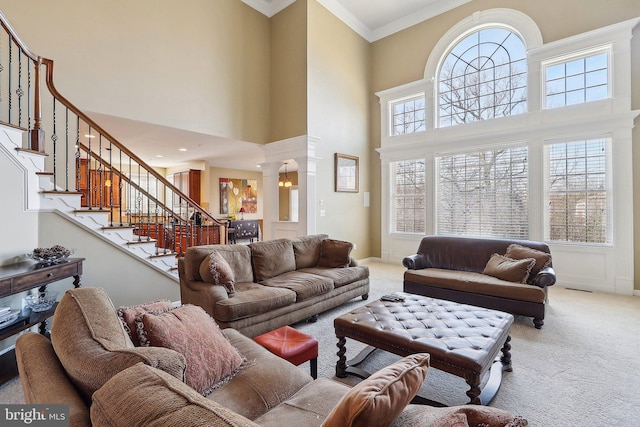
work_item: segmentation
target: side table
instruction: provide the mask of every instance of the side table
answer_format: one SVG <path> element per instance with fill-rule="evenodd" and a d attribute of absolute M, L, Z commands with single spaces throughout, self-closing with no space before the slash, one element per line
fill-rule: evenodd
<path fill-rule="evenodd" d="M 41 265 L 31 261 L 0 267 L 0 299 L 15 294 L 36 288 L 40 291 L 45 291 L 48 284 L 71 277 L 73 277 L 73 284 L 75 288 L 81 287 L 80 280 L 82 272 L 84 258 L 72 258 L 62 263 L 47 265 Z M 57 306 L 57 302 L 51 309 L 44 312 L 33 312 L 27 308 L 23 310 L 20 316 L 23 320 L 0 329 L 0 341 L 8 338 L 39 323 L 39 332 L 44 335 L 48 335 L 46 320 L 53 315 Z M 0 356 L 0 385 L 18 374 L 15 358 L 15 352 L 11 350 Z"/>

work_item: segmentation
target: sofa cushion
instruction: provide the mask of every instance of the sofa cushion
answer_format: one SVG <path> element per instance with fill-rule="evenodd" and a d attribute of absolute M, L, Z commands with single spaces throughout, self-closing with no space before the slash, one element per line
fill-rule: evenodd
<path fill-rule="evenodd" d="M 252 243 L 249 246 L 251 250 L 251 255 L 255 281 L 259 282 L 295 270 L 296 266 L 292 242 L 288 239 L 278 239 L 276 240 Z"/>
<path fill-rule="evenodd" d="M 56 353 L 68 376 L 86 400 L 110 378 L 124 369 L 140 362 L 159 368 L 184 381 L 186 362 L 184 356 L 170 349 L 145 347 L 135 347 L 125 330 L 111 301 L 104 290 L 99 288 L 85 287 L 66 291 L 57 306 L 51 329 L 51 340 Z"/>
<path fill-rule="evenodd" d="M 187 385 L 159 370 L 141 364 L 137 364 L 121 372 L 112 378 L 99 390 L 93 396 L 93 403 L 90 410 L 92 425 L 97 426 L 127 426 L 131 427 L 164 426 L 179 426 L 190 427 L 201 426 L 258 427 L 252 421 L 200 395 Z"/>
<path fill-rule="evenodd" d="M 223 256 L 219 252 L 214 250 L 211 254 L 202 261 L 199 270 L 200 275 L 203 281 L 225 287 L 228 295 L 233 295 L 236 291 L 234 286 L 235 282 L 235 275 L 229 264 Z"/>
<path fill-rule="evenodd" d="M 378 426 L 383 427 L 389 426 L 398 416 L 414 397 L 423 384 L 426 377 L 429 365 L 429 353 L 418 353 L 406 357 L 378 371 L 352 388 L 339 402 L 324 421 L 321 426 L 330 427 L 374 427 Z"/>
<path fill-rule="evenodd" d="M 117 311 L 118 316 L 122 322 L 125 329 L 135 346 L 140 346 L 141 344 L 139 338 L 138 328 L 143 326 L 140 321 L 140 316 L 146 312 L 164 310 L 168 309 L 172 307 L 172 302 L 168 300 L 160 300 L 151 303 L 119 307 Z"/>
<path fill-rule="evenodd" d="M 502 298 L 541 303 L 545 301 L 546 297 L 545 290 L 537 286 L 506 281 L 490 276 L 479 273 L 444 269 L 430 268 L 418 270 L 406 270 L 404 274 L 404 280 L 411 282 L 435 287 L 491 296 Z"/>
<path fill-rule="evenodd" d="M 267 287 L 259 284 L 251 283 L 240 283 L 236 285 L 237 292 L 230 298 L 216 302 L 215 313 L 216 320 L 223 322 L 229 322 L 257 315 L 271 311 L 278 308 L 287 306 L 296 302 L 296 293 L 289 289 L 273 287 Z"/>
<path fill-rule="evenodd" d="M 531 270 L 530 275 L 535 276 L 541 270 L 551 264 L 552 259 L 551 254 L 531 248 L 517 244 L 512 244 L 507 247 L 507 250 L 505 256 L 509 258 L 518 260 L 523 259 L 532 258 L 536 261 L 534 266 Z"/>
<path fill-rule="evenodd" d="M 328 235 L 324 234 L 318 234 L 316 235 L 302 236 L 292 240 L 297 270 L 304 268 L 314 267 L 319 263 L 321 248 L 322 241 L 328 238 Z"/>
<path fill-rule="evenodd" d="M 335 288 L 332 280 L 326 277 L 295 271 L 285 273 L 260 282 L 261 284 L 268 287 L 289 289 L 296 293 L 296 301 L 302 301 L 317 295 L 323 294 Z"/>
<path fill-rule="evenodd" d="M 515 260 L 499 254 L 493 253 L 485 267 L 483 274 L 489 275 L 506 281 L 518 283 L 526 283 L 531 270 L 535 264 L 535 259 L 529 258 Z"/>
<path fill-rule="evenodd" d="M 266 413 L 286 401 L 306 385 L 314 382 L 307 370 L 299 369 L 287 361 L 273 354 L 246 336 L 234 329 L 227 328 L 222 330 L 229 340 L 249 361 L 246 367 L 236 375 L 232 381 L 212 392 L 207 398 L 216 402 L 252 420 Z M 281 426 L 298 425 L 294 423 L 284 423 L 280 418 Z M 317 394 L 315 399 L 325 399 L 324 395 Z"/>
<path fill-rule="evenodd" d="M 321 244 L 321 248 L 320 257 L 318 262 L 318 266 L 323 267 L 336 268 L 349 266 L 350 260 L 350 254 L 353 247 L 353 244 L 349 242 L 331 239 L 324 239 Z"/>
<path fill-rule="evenodd" d="M 422 426 L 460 427 L 491 426 L 524 427 L 528 426 L 527 420 L 502 409 L 479 405 L 464 405 L 448 407 L 433 407 L 425 405 L 409 404 L 391 425 L 391 427 Z"/>
<path fill-rule="evenodd" d="M 357 281 L 367 279 L 369 276 L 369 270 L 367 266 L 355 266 L 357 267 L 335 268 L 320 267 L 310 268 L 305 268 L 297 271 L 303 273 L 308 273 L 328 278 L 334 281 L 334 288 L 338 288 Z"/>
<path fill-rule="evenodd" d="M 325 378 L 320 378 L 308 384 L 294 395 L 283 403 L 277 406 L 253 421 L 263 427 L 282 427 L 285 419 L 287 426 L 313 426 L 318 424 L 319 420 L 324 420 L 331 412 L 341 399 L 351 388 L 342 383 Z"/>
<path fill-rule="evenodd" d="M 187 248 L 184 259 L 184 274 L 187 282 L 199 281 L 203 281 L 200 272 L 200 267 L 202 263 L 213 251 L 217 251 L 228 263 L 234 273 L 236 283 L 254 281 L 253 271 L 251 261 L 251 251 L 249 247 L 245 245 L 209 245 L 205 246 L 196 246 Z"/>
<path fill-rule="evenodd" d="M 201 307 L 190 305 L 185 305 L 174 309 L 160 313 L 147 313 L 142 316 L 145 331 L 151 346 L 170 348 L 184 355 L 187 362 L 187 366 L 185 379 L 186 383 L 200 393 L 206 395 L 233 377 L 242 367 L 246 359 L 228 341 L 215 322 Z"/>

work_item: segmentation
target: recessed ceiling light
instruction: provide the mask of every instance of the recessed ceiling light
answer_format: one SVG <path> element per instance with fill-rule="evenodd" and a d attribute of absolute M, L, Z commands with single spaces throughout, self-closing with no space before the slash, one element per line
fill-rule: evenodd
<path fill-rule="evenodd" d="M 259 164 L 255 166 L 258 168 L 261 168 L 261 165 Z"/>
<path fill-rule="evenodd" d="M 161 155 L 156 155 L 156 158 L 162 158 L 165 156 Z"/>
<path fill-rule="evenodd" d="M 85 137 L 90 138 L 95 138 L 95 135 L 87 134 L 86 133 Z"/>
<path fill-rule="evenodd" d="M 188 151 L 187 150 L 186 148 L 179 148 L 179 151 L 184 152 Z"/>

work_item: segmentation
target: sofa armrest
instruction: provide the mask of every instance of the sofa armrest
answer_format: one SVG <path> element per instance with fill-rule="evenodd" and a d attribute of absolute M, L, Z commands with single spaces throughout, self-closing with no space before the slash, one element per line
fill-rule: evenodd
<path fill-rule="evenodd" d="M 86 426 L 91 426 L 89 409 L 78 391 L 70 380 L 57 356 L 49 339 L 42 335 L 34 332 L 27 332 L 19 337 L 16 342 L 16 359 L 20 376 L 20 380 L 26 402 L 30 404 L 64 404 L 69 406 L 69 426 L 73 427 Z"/>
<path fill-rule="evenodd" d="M 534 285 L 543 288 L 554 285 L 556 281 L 556 275 L 554 269 L 551 267 L 546 267 L 541 270 L 536 275 L 530 283 Z"/>
<path fill-rule="evenodd" d="M 355 257 L 350 256 L 349 258 L 350 260 L 349 267 L 355 267 L 359 265 L 357 259 L 353 258 Z"/>
<path fill-rule="evenodd" d="M 426 258 L 420 253 L 408 256 L 403 259 L 403 265 L 408 269 L 413 270 L 417 270 L 426 268 L 427 266 Z"/>

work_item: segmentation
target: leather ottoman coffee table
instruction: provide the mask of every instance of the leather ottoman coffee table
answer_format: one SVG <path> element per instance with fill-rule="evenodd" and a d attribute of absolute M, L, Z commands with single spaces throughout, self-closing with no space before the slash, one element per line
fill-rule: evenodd
<path fill-rule="evenodd" d="M 495 395 L 500 385 L 502 370 L 511 371 L 510 332 L 514 317 L 509 313 L 411 294 L 399 292 L 392 294 L 405 298 L 398 302 L 377 300 L 334 319 L 335 332 L 338 339 L 338 361 L 336 367 L 336 377 L 343 377 L 352 374 L 365 378 L 369 374 L 357 367 L 370 354 L 377 349 L 387 351 L 403 357 L 411 354 L 425 352 L 430 354 L 430 366 L 465 379 L 470 388 L 466 393 L 472 404 L 488 404 Z M 370 345 L 353 360 L 346 362 L 346 337 Z M 483 377 L 488 370 L 492 370 L 483 391 L 480 386 Z M 492 369 L 494 363 L 501 366 Z M 439 404 L 429 400 L 429 404 Z M 501 351 L 500 359 L 496 360 Z"/>

